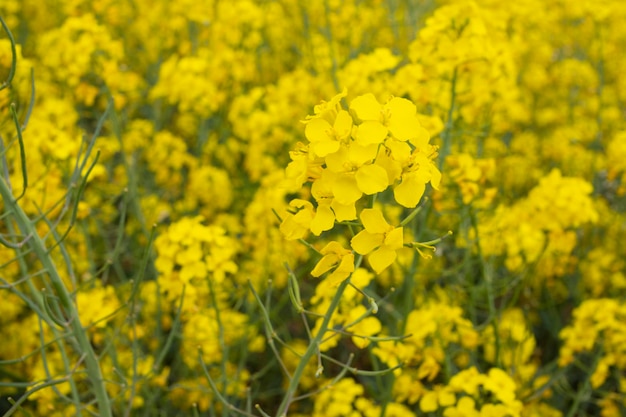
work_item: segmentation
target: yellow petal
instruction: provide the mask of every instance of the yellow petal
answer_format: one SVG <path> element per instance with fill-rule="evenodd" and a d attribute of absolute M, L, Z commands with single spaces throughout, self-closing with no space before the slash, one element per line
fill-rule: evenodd
<path fill-rule="evenodd" d="M 369 233 L 376 234 L 383 234 L 391 230 L 393 226 L 391 226 L 386 222 L 382 213 L 379 209 L 363 209 L 360 215 L 360 218 L 365 228 Z"/>
<path fill-rule="evenodd" d="M 356 143 L 352 143 L 347 153 L 347 158 L 353 166 L 359 166 L 363 165 L 372 161 L 376 158 L 378 151 L 378 145 L 374 144 L 366 146 L 362 146 Z"/>
<path fill-rule="evenodd" d="M 381 113 L 381 106 L 378 102 L 373 94 L 369 93 L 364 95 L 357 97 L 353 100 L 350 105 L 350 109 L 356 117 L 362 121 L 369 120 L 379 120 Z"/>
<path fill-rule="evenodd" d="M 330 154 L 326 156 L 325 160 L 329 173 L 326 174 L 328 175 L 331 173 L 340 173 L 346 171 L 345 165 L 348 161 L 348 150 L 345 146 L 340 148 L 337 152 Z M 331 181 L 333 182 L 335 181 L 334 176 Z"/>
<path fill-rule="evenodd" d="M 335 214 L 336 220 L 340 222 L 345 221 L 353 220 L 357 218 L 356 212 L 356 208 L 354 203 L 345 205 L 340 203 L 335 199 L 332 201 L 331 206 Z"/>
<path fill-rule="evenodd" d="M 317 142 L 311 144 L 311 149 L 315 155 L 321 157 L 325 157 L 330 154 L 334 153 L 338 151 L 340 147 L 340 143 L 335 140 L 326 140 Z"/>
<path fill-rule="evenodd" d="M 295 214 L 289 213 L 286 214 L 280 226 L 281 233 L 289 240 L 293 240 L 303 238 L 308 232 L 309 226 L 314 214 L 313 206 L 309 201 L 298 199 L 294 199 L 289 204 L 293 211 L 297 211 Z"/>
<path fill-rule="evenodd" d="M 325 141 L 329 139 L 329 134 L 332 130 L 332 126 L 325 120 L 320 118 L 316 118 L 311 120 L 306 124 L 305 131 L 305 135 L 308 140 L 312 143 L 321 141 Z"/>
<path fill-rule="evenodd" d="M 357 127 L 355 138 L 358 143 L 364 146 L 372 144 L 378 144 L 383 142 L 387 135 L 388 130 L 383 124 L 378 121 L 371 121 L 367 120 L 369 121 L 365 121 Z"/>
<path fill-rule="evenodd" d="M 358 188 L 356 180 L 354 176 L 346 175 L 338 175 L 335 180 L 332 186 L 332 190 L 336 200 L 340 203 L 346 205 L 353 204 L 362 196 L 362 192 Z"/>
<path fill-rule="evenodd" d="M 387 172 L 388 186 L 392 185 L 395 181 L 401 177 L 402 167 L 400 163 L 394 160 L 389 156 L 385 153 L 381 153 L 377 158 L 375 163 L 383 168 Z"/>
<path fill-rule="evenodd" d="M 318 277 L 325 273 L 334 267 L 338 262 L 340 258 L 335 254 L 329 254 L 322 257 L 311 272 L 311 276 Z"/>
<path fill-rule="evenodd" d="M 418 149 L 423 149 L 427 147 L 429 143 L 430 139 L 430 134 L 423 126 L 419 126 L 415 128 L 414 135 L 410 138 L 410 142 Z"/>
<path fill-rule="evenodd" d="M 379 274 L 388 267 L 394 262 L 397 256 L 396 251 L 389 248 L 385 246 L 382 246 L 368 255 L 368 260 L 373 270 L 378 274 Z"/>
<path fill-rule="evenodd" d="M 333 197 L 332 192 L 332 177 L 332 173 L 327 170 L 324 170 L 321 176 L 315 180 L 311 186 L 311 194 L 315 199 L 319 205 L 325 205 L 327 200 Z"/>
<path fill-rule="evenodd" d="M 455 404 L 456 400 L 455 394 L 452 391 L 444 389 L 443 391 L 439 393 L 439 402 L 442 407 L 447 407 L 452 405 Z"/>
<path fill-rule="evenodd" d="M 365 194 L 370 195 L 384 191 L 388 185 L 388 175 L 384 168 L 377 165 L 365 165 L 360 168 L 355 175 L 358 188 Z"/>
<path fill-rule="evenodd" d="M 329 282 L 329 285 L 333 286 L 337 285 L 349 277 L 354 271 L 354 254 L 350 254 L 342 257 L 340 263 L 334 271 L 326 278 Z"/>
<path fill-rule="evenodd" d="M 282 221 L 279 228 L 284 237 L 288 240 L 295 240 L 300 239 L 305 237 L 308 232 L 308 228 L 304 227 L 296 222 L 293 215 L 287 215 Z"/>
<path fill-rule="evenodd" d="M 389 123 L 389 131 L 394 138 L 401 141 L 407 141 L 413 138 L 419 136 L 422 132 L 418 129 L 424 129 L 419 125 L 419 121 L 415 115 L 411 117 L 400 119 L 392 118 Z"/>
<path fill-rule="evenodd" d="M 319 252 L 324 255 L 331 253 L 334 253 L 340 255 L 340 254 L 351 253 L 351 251 L 343 248 L 343 247 L 339 242 L 335 241 L 331 241 Z"/>
<path fill-rule="evenodd" d="M 425 191 L 425 184 L 422 182 L 417 180 L 415 176 L 410 174 L 403 176 L 402 182 L 394 190 L 394 199 L 401 205 L 408 208 L 412 208 L 416 207 Z"/>
<path fill-rule="evenodd" d="M 399 227 L 392 230 L 391 232 L 387 233 L 384 242 L 385 246 L 393 250 L 401 249 L 404 245 L 403 236 L 403 227 Z"/>
<path fill-rule="evenodd" d="M 385 146 L 390 150 L 392 158 L 397 161 L 402 162 L 406 161 L 410 158 L 411 154 L 411 148 L 406 142 L 402 142 L 397 140 L 392 139 L 385 142 Z"/>
<path fill-rule="evenodd" d="M 376 248 L 382 244 L 384 239 L 384 235 L 380 234 L 370 234 L 367 230 L 363 230 L 351 239 L 351 247 L 358 253 L 362 255 L 366 255 Z"/>
<path fill-rule="evenodd" d="M 379 320 L 376 317 L 370 316 L 363 319 L 357 324 L 349 328 L 349 331 L 359 336 L 372 336 L 380 332 L 382 328 Z M 357 337 L 354 336 L 351 338 L 356 347 L 362 349 L 366 347 L 370 344 L 370 339 L 362 337 Z M 354 317 L 355 321 L 358 317 Z"/>
<path fill-rule="evenodd" d="M 441 180 L 442 175 L 438 168 L 434 165 L 436 164 L 431 164 L 430 171 L 431 169 L 431 177 L 430 182 L 433 188 L 437 190 L 439 189 L 439 187 Z"/>
<path fill-rule="evenodd" d="M 428 392 L 421 398 L 419 406 L 421 411 L 425 413 L 432 412 L 436 411 L 438 409 L 437 392 Z"/>
<path fill-rule="evenodd" d="M 351 134 L 353 122 L 352 118 L 348 112 L 342 109 L 338 114 L 334 124 L 334 130 L 339 139 L 342 140 L 349 137 L 350 133 Z"/>
<path fill-rule="evenodd" d="M 394 97 L 384 106 L 391 111 L 391 118 L 404 119 L 411 117 L 415 115 L 417 111 L 416 107 L 414 103 L 407 99 L 398 97 Z"/>
<path fill-rule="evenodd" d="M 317 210 L 313 218 L 310 223 L 310 230 L 314 235 L 318 236 L 324 231 L 332 229 L 334 225 L 335 220 L 335 216 L 329 205 L 320 205 Z"/>

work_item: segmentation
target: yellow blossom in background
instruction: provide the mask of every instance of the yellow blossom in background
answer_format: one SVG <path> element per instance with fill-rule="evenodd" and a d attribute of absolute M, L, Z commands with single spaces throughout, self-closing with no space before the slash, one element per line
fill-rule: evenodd
<path fill-rule="evenodd" d="M 352 333 L 351 340 L 358 348 L 363 349 L 370 345 L 369 336 L 375 336 L 382 330 L 382 326 L 378 318 L 367 315 L 367 310 L 364 305 L 360 305 L 352 309 L 351 309 L 346 320 L 348 323 L 346 326 L 348 331 Z"/>
<path fill-rule="evenodd" d="M 446 407 L 450 406 L 454 404 L 456 399 L 454 394 L 452 390 L 447 387 L 441 386 L 436 386 L 434 390 L 426 393 L 422 398 L 419 405 L 421 411 L 426 412 L 432 412 L 436 411 L 440 408 Z"/>

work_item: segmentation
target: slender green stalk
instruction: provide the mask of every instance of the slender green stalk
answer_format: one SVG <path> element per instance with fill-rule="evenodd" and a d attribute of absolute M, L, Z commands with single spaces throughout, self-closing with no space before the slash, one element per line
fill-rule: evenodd
<path fill-rule="evenodd" d="M 332 25 L 330 17 L 331 12 L 330 7 L 328 0 L 324 1 L 325 20 L 326 26 L 325 31 L 326 39 L 328 43 L 329 50 L 331 57 L 331 72 L 333 84 L 336 91 L 340 91 L 340 87 L 338 77 L 337 75 L 338 71 L 338 65 L 337 58 L 335 50 L 335 45 L 333 42 Z"/>
<path fill-rule="evenodd" d="M 458 74 L 458 67 L 455 67 L 453 73 L 451 82 L 450 101 L 446 122 L 444 126 L 444 129 L 441 135 L 442 141 L 442 146 L 438 162 L 438 167 L 441 171 L 446 158 L 450 153 L 452 144 L 451 145 L 452 137 L 452 130 L 454 126 L 454 113 L 456 105 L 456 89 Z"/>
<path fill-rule="evenodd" d="M 28 187 L 28 180 L 26 163 L 26 159 L 25 148 L 21 128 L 18 119 L 14 103 L 11 103 L 10 108 L 14 123 L 15 123 L 18 141 L 20 152 L 20 158 L 22 171 L 23 185 L 22 190 L 20 194 L 15 200 L 20 200 L 25 194 L 26 190 Z"/>
<path fill-rule="evenodd" d="M 12 406 L 2 417 L 9 417 L 19 410 L 23 411 L 20 405 L 25 401 L 34 393 L 43 389 L 57 385 L 63 383 L 68 382 L 69 378 L 65 377 L 63 378 L 57 379 L 44 382 L 35 386 L 24 394 L 16 401 L 12 401 Z"/>
<path fill-rule="evenodd" d="M 279 352 L 274 342 L 274 338 L 278 338 L 277 337 L 276 333 L 272 326 L 269 314 L 267 310 L 263 304 L 258 294 L 254 288 L 250 280 L 248 280 L 248 285 L 252 292 L 258 304 L 262 314 L 266 333 L 266 339 L 278 362 L 285 375 L 291 380 L 291 377 L 287 368 L 283 361 L 281 360 Z"/>
<path fill-rule="evenodd" d="M 17 54 L 16 43 L 13 36 L 4 19 L 0 15 L 0 24 L 3 28 L 10 40 L 12 57 L 10 70 L 6 80 L 0 85 L 0 91 L 10 86 L 14 77 L 16 70 L 17 58 Z"/>
<path fill-rule="evenodd" d="M 92 386 L 101 417 L 112 417 L 111 409 L 98 359 L 91 345 L 87 332 L 82 325 L 75 305 L 45 244 L 38 234 L 35 226 L 23 210 L 16 202 L 6 182 L 2 179 L 0 183 L 0 193 L 6 208 L 13 213 L 16 222 L 21 232 L 25 235 L 31 236 L 27 243 L 31 248 L 47 273 L 61 305 L 67 314 L 68 322 L 67 327 L 75 337 L 79 351 L 79 355 L 84 355 L 87 374 Z"/>
<path fill-rule="evenodd" d="M 338 306 L 345 289 L 349 286 L 350 279 L 346 279 L 339 285 L 335 294 L 327 310 L 319 330 L 313 340 L 311 340 L 307 349 L 303 355 L 293 375 L 284 397 L 277 412 L 277 417 L 286 416 L 287 410 L 292 402 L 304 370 L 310 359 L 317 351 L 322 340 L 328 328 L 332 316 Z"/>

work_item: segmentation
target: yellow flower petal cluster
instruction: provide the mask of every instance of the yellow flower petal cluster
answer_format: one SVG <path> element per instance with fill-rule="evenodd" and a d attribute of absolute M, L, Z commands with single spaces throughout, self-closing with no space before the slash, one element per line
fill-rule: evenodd
<path fill-rule="evenodd" d="M 426 184 L 430 182 L 435 189 L 439 186 L 441 174 L 432 161 L 436 156 L 436 148 L 429 144 L 430 134 L 421 125 L 415 105 L 405 98 L 393 97 L 381 105 L 371 93 L 356 97 L 351 101 L 347 110 L 343 109 L 341 103 L 348 95 L 345 90 L 327 102 L 323 102 L 314 108 L 314 114 L 305 118 L 305 135 L 309 144 L 300 144 L 292 154 L 292 160 L 285 173 L 296 188 L 307 182 L 311 182 L 311 193 L 317 204 L 308 227 L 315 236 L 333 228 L 335 221 L 349 221 L 357 218 L 357 202 L 365 195 L 376 195 L 395 185 L 394 194 L 396 201 L 405 207 L 416 207 L 424 192 Z M 289 238 L 302 237 L 302 233 L 288 233 Z"/>

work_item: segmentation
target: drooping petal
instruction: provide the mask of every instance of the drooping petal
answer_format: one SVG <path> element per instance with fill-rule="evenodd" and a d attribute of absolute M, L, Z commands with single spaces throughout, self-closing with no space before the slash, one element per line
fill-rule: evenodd
<path fill-rule="evenodd" d="M 380 234 L 370 234 L 367 230 L 363 230 L 356 235 L 351 239 L 351 247 L 358 253 L 362 255 L 366 255 L 376 248 L 382 244 L 384 239 L 384 235 Z"/>
<path fill-rule="evenodd" d="M 386 170 L 380 166 L 371 164 L 373 165 L 365 165 L 360 168 L 355 175 L 358 187 L 364 194 L 370 195 L 384 191 L 388 185 L 388 178 Z"/>
<path fill-rule="evenodd" d="M 336 268 L 327 278 L 331 286 L 335 286 L 350 276 L 354 271 L 354 254 L 350 252 L 350 254 L 343 256 L 339 264 Z"/>
<path fill-rule="evenodd" d="M 417 179 L 416 175 L 406 174 L 403 177 L 402 181 L 394 190 L 394 199 L 401 205 L 408 208 L 412 208 L 416 207 L 425 191 L 425 183 Z"/>
<path fill-rule="evenodd" d="M 320 253 L 324 255 L 331 253 L 335 253 L 341 255 L 347 254 L 352 252 L 349 250 L 344 248 L 339 242 L 335 241 L 331 241 L 322 249 L 321 249 Z"/>
<path fill-rule="evenodd" d="M 442 176 L 442 175 L 438 168 L 437 169 L 436 165 L 431 163 L 431 168 L 430 166 L 431 174 L 431 178 L 430 180 L 431 186 L 438 191 Z"/>
<path fill-rule="evenodd" d="M 282 221 L 279 228 L 284 237 L 288 240 L 295 240 L 303 238 L 307 235 L 309 228 L 302 225 L 297 222 L 294 215 L 288 215 Z"/>
<path fill-rule="evenodd" d="M 335 220 L 335 216 L 328 203 L 323 205 L 319 205 L 314 217 L 313 218 L 310 223 L 310 230 L 314 235 L 318 236 L 324 231 L 330 230 L 334 225 Z"/>
<path fill-rule="evenodd" d="M 340 258 L 337 254 L 331 253 L 322 257 L 311 272 L 312 277 L 318 277 L 322 275 L 334 267 L 338 263 Z"/>
<path fill-rule="evenodd" d="M 394 262 L 397 256 L 396 251 L 389 248 L 385 246 L 379 248 L 373 252 L 368 256 L 368 260 L 373 270 L 378 274 L 379 274 L 388 267 Z"/>
<path fill-rule="evenodd" d="M 296 240 L 305 237 L 308 232 L 310 224 L 314 214 L 313 206 L 309 201 L 298 199 L 294 199 L 288 204 L 292 209 L 298 211 L 294 214 L 290 213 L 286 214 L 279 228 L 287 240 Z"/>
<path fill-rule="evenodd" d="M 331 204 L 331 207 L 335 214 L 336 220 L 340 222 L 345 221 L 353 220 L 357 218 L 356 212 L 356 208 L 354 203 L 346 205 L 339 203 L 335 198 Z"/>
<path fill-rule="evenodd" d="M 386 221 L 382 213 L 379 209 L 363 209 L 360 215 L 360 218 L 365 228 L 369 233 L 376 234 L 383 234 L 391 230 L 393 228 Z"/>
<path fill-rule="evenodd" d="M 342 265 L 344 257 L 351 257 L 352 261 L 354 260 L 352 251 L 343 247 L 339 242 L 331 241 L 319 252 L 324 256 L 317 264 L 311 274 L 312 276 L 317 277 L 321 276 L 321 275 L 337 265 L 337 264 Z M 343 265 L 343 269 L 345 270 L 347 266 Z M 355 268 L 352 262 L 352 270 Z"/>
<path fill-rule="evenodd" d="M 350 103 L 350 109 L 356 117 L 362 121 L 369 120 L 379 120 L 381 113 L 381 106 L 373 94 L 369 93 L 364 95 L 357 97 Z"/>

